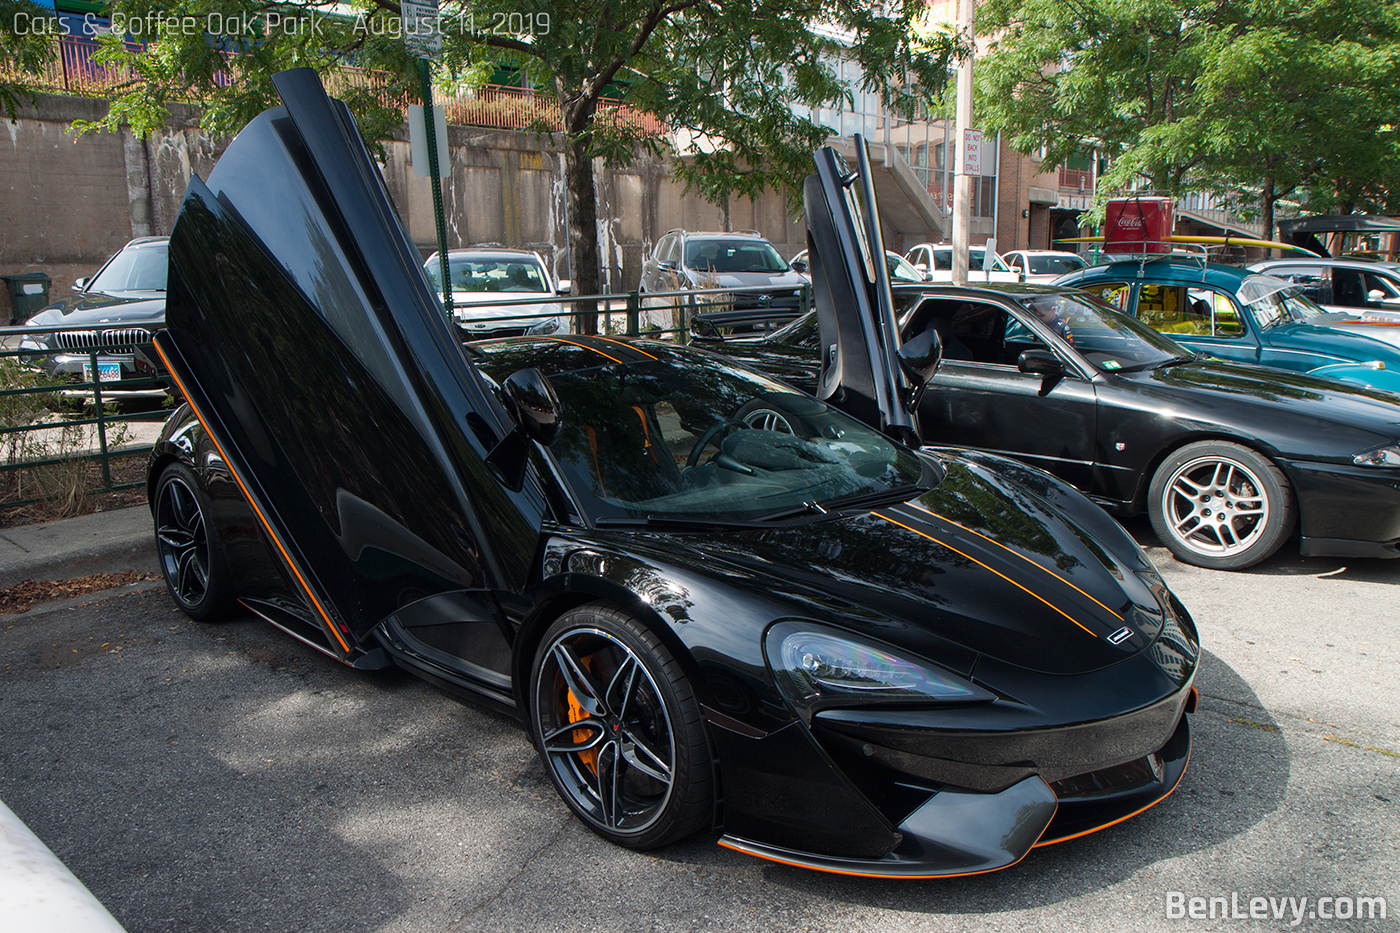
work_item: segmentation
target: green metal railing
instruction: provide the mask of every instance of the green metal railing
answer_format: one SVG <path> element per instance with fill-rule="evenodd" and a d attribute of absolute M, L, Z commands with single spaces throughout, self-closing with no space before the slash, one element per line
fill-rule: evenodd
<path fill-rule="evenodd" d="M 84 490 L 87 495 L 138 487 L 142 482 L 114 482 L 112 466 L 113 459 L 150 454 L 151 444 L 122 444 L 123 425 L 143 418 L 143 412 L 117 411 L 115 406 L 132 397 L 161 398 L 167 389 L 164 380 L 154 375 L 103 381 L 101 365 L 132 357 L 132 342 L 105 343 L 103 329 L 43 326 L 0 327 L 0 410 L 0 476 L 64 464 L 98 462 L 101 484 Z M 79 331 L 93 335 L 91 344 L 80 349 L 59 349 L 38 346 L 46 335 Z M 46 398 L 41 420 L 34 420 L 33 406 L 11 400 L 37 397 Z M 42 497 L 5 498 L 0 509 L 32 504 Z M 28 441 L 42 432 L 53 432 L 60 439 Z M 76 368 L 75 373 L 53 372 L 55 361 L 61 359 L 63 368 Z M 111 327 L 110 331 L 128 331 L 130 327 Z M 72 431 L 82 431 L 78 440 L 72 440 Z"/>

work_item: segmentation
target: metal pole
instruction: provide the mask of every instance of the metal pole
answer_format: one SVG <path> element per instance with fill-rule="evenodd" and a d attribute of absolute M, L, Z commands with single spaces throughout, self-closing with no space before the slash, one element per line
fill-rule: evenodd
<path fill-rule="evenodd" d="M 430 64 L 426 59 L 419 59 L 419 66 L 424 113 L 425 137 L 428 152 L 429 172 L 432 188 L 438 246 L 438 271 L 445 309 L 450 318 L 454 311 L 451 285 L 439 163 L 437 157 L 436 123 L 431 85 Z"/>
<path fill-rule="evenodd" d="M 996 137 L 996 147 L 994 151 L 994 160 L 993 165 L 995 172 L 994 176 L 993 201 L 993 239 L 998 245 L 998 252 L 1002 241 L 999 235 L 999 199 L 1000 177 L 1000 153 L 1002 134 L 999 130 Z M 986 278 L 990 281 L 989 273 Z"/>
<path fill-rule="evenodd" d="M 963 130 L 973 128 L 973 60 L 975 53 L 975 37 L 974 24 L 975 0 L 958 0 L 957 36 L 968 49 L 967 55 L 959 64 L 958 71 L 956 116 L 957 124 L 956 154 L 955 168 L 959 169 L 955 177 L 952 253 L 952 282 L 956 285 L 967 285 L 969 258 L 971 206 L 971 186 L 974 180 L 962 172 L 964 137 Z"/>

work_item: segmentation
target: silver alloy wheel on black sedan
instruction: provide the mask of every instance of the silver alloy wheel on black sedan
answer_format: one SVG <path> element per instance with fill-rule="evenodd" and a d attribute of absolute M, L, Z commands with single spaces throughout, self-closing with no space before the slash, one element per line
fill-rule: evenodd
<path fill-rule="evenodd" d="M 594 831 L 616 843 L 633 848 L 647 848 L 675 841 L 698 830 L 710 814 L 713 794 L 708 745 L 698 703 L 679 665 L 653 633 L 632 617 L 605 605 L 586 605 L 567 612 L 547 632 L 536 656 L 531 683 L 531 723 L 546 770 L 564 800 Z"/>
<path fill-rule="evenodd" d="M 1220 441 L 1205 441 L 1186 445 L 1165 460 L 1155 473 L 1149 492 L 1149 515 L 1158 538 L 1183 562 L 1215 569 L 1242 569 L 1262 561 L 1275 552 L 1291 532 L 1295 515 L 1290 485 L 1281 470 L 1253 450 L 1238 444 Z"/>

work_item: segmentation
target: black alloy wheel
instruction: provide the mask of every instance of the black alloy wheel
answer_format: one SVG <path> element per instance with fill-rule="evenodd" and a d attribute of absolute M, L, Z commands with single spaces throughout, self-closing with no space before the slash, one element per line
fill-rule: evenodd
<path fill-rule="evenodd" d="M 155 493 L 154 510 L 156 548 L 169 593 L 183 612 L 198 621 L 210 621 L 226 615 L 233 607 L 232 581 L 217 533 L 210 519 L 211 506 L 192 471 L 182 463 L 171 463 L 161 473 Z"/>
<path fill-rule="evenodd" d="M 645 849 L 673 842 L 699 830 L 711 816 L 714 792 L 709 748 L 699 705 L 680 666 L 654 633 L 639 621 L 611 607 L 595 604 L 572 609 L 547 631 L 534 662 L 530 695 L 532 724 L 537 747 L 553 783 L 565 802 L 591 829 L 610 841 L 630 848 Z"/>

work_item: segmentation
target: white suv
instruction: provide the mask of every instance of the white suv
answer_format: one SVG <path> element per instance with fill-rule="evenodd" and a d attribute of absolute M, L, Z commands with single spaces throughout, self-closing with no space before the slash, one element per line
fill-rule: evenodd
<path fill-rule="evenodd" d="M 952 245 L 944 243 L 936 244 L 924 243 L 915 246 L 906 253 L 905 257 L 926 280 L 931 282 L 948 283 L 952 282 Z M 1023 280 L 1019 274 L 1011 270 L 996 252 L 988 253 L 984 246 L 970 246 L 968 281 L 972 285 L 981 282 L 1018 282 Z M 990 268 L 983 267 L 990 260 Z"/>

